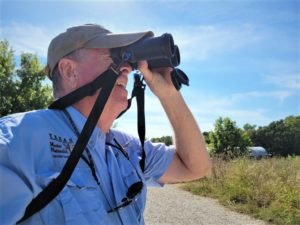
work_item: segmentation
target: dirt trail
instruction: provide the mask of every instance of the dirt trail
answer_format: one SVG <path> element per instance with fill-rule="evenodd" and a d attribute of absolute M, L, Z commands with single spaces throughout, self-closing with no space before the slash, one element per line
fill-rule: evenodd
<path fill-rule="evenodd" d="M 146 225 L 265 225 L 268 223 L 254 219 L 249 216 L 233 212 L 219 204 L 216 200 L 208 198 L 197 196 L 182 190 L 176 185 L 167 185 L 163 188 L 148 188 L 148 194 L 145 215 L 145 221 Z"/>

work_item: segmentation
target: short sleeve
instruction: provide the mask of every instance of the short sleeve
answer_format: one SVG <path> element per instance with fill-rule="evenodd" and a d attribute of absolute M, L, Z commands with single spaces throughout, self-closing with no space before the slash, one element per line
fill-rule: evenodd
<path fill-rule="evenodd" d="M 18 175 L 11 170 L 4 166 L 0 165 L 0 181 L 1 179 L 0 188 L 0 224 L 15 224 L 23 215 L 26 207 L 32 199 L 32 193 L 28 187 Z"/>
<path fill-rule="evenodd" d="M 161 143 L 153 143 L 150 141 L 146 141 L 144 147 L 146 156 L 145 163 L 145 168 L 144 175 L 148 185 L 151 186 L 163 186 L 163 184 L 158 182 L 158 180 L 166 171 L 172 162 L 174 156 L 175 150 L 174 146 L 166 146 L 165 144 Z"/>
<path fill-rule="evenodd" d="M 145 169 L 143 174 L 148 186 L 163 186 L 163 184 L 158 182 L 158 180 L 166 171 L 172 162 L 174 157 L 175 150 L 174 146 L 167 146 L 163 143 L 152 143 L 151 141 L 147 140 L 144 144 L 145 156 L 146 154 L 145 163 Z M 137 138 L 117 130 L 112 129 L 111 134 L 118 139 L 123 147 L 127 150 L 129 154 L 131 159 L 135 165 L 138 165 L 142 155 L 141 151 L 141 147 L 140 140 Z M 107 138 L 112 140 L 112 137 Z"/>
<path fill-rule="evenodd" d="M 26 207 L 29 203 L 33 197 L 33 193 L 26 182 L 22 178 L 21 174 L 23 171 L 18 172 L 15 166 L 11 163 L 11 158 L 15 156 L 9 154 L 10 150 L 8 143 L 12 135 L 10 129 L 8 129 L 0 123 L 0 224 L 14 224 L 23 216 Z"/>

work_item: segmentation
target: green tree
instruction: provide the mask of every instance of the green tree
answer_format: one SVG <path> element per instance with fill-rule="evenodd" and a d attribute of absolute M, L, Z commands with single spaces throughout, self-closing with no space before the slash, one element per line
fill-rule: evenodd
<path fill-rule="evenodd" d="M 289 135 L 288 139 L 290 140 L 290 143 L 288 147 L 290 150 L 288 154 L 291 154 L 300 155 L 300 116 L 290 116 L 286 118 L 285 118 L 284 122 L 286 126 L 287 128 L 288 126 Z"/>
<path fill-rule="evenodd" d="M 256 133 L 256 125 L 251 125 L 247 123 L 243 126 L 244 131 L 248 137 L 252 140 Z"/>
<path fill-rule="evenodd" d="M 8 41 L 4 40 L 5 41 L 0 41 L 0 100 L 1 104 L 0 105 L 0 116 L 2 116 L 8 114 L 12 112 L 13 103 L 12 102 L 16 94 L 16 90 L 14 84 L 16 78 L 15 78 L 13 73 L 15 68 L 14 57 L 13 49 L 10 47 Z"/>
<path fill-rule="evenodd" d="M 173 141 L 172 142 L 172 137 L 170 136 L 163 136 L 159 138 L 152 138 L 151 141 L 153 142 L 160 143 L 158 142 L 162 143 L 165 143 L 167 146 L 172 145 Z"/>
<path fill-rule="evenodd" d="M 238 156 L 246 152 L 247 148 L 251 143 L 251 141 L 247 134 L 248 133 L 243 132 L 242 129 L 238 128 L 235 121 L 233 121 L 229 118 L 228 117 L 224 118 L 224 119 L 221 117 L 216 120 L 215 125 L 214 131 L 210 133 L 210 140 L 212 144 L 212 153 L 217 154 L 223 154 L 232 157 Z"/>
<path fill-rule="evenodd" d="M 207 131 L 203 132 L 203 136 L 207 145 L 209 145 L 211 142 L 210 137 L 210 133 L 212 132 L 205 132 Z"/>
<path fill-rule="evenodd" d="M 9 45 L 8 41 L 0 41 L 0 82 L 1 88 L 0 97 L 1 101 L 0 114 L 1 117 L 11 113 L 20 112 L 47 107 L 53 99 L 51 89 L 48 85 L 42 84 L 46 76 L 40 64 L 36 55 L 28 53 L 22 53 L 21 56 L 20 69 L 15 69 L 13 49 Z"/>
<path fill-rule="evenodd" d="M 260 145 L 266 148 L 270 152 L 275 155 L 287 156 L 288 155 L 300 155 L 300 116 L 290 116 L 282 120 L 274 121 L 267 126 L 259 127 L 253 137 L 253 141 L 255 145 Z"/>

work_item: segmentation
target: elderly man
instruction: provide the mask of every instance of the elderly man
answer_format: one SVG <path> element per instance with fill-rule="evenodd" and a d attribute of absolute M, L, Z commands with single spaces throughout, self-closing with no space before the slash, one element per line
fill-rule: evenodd
<path fill-rule="evenodd" d="M 146 199 L 146 183 L 150 182 L 159 184 L 172 183 L 194 180 L 204 176 L 209 172 L 211 165 L 204 141 L 196 122 L 181 95 L 174 87 L 170 78 L 171 68 L 149 70 L 147 61 L 139 61 L 138 67 L 151 91 L 158 97 L 174 130 L 175 147 L 168 147 L 163 144 L 154 144 L 149 141 L 145 142 L 143 150 L 145 154 L 145 165 L 142 170 L 139 163 L 142 155 L 142 148 L 139 139 L 111 128 L 114 121 L 128 105 L 126 88 L 128 76 L 132 69 L 128 63 L 122 63 L 113 70 L 117 75 L 116 81 L 100 116 L 79 161 L 63 189 L 46 205 L 28 218 L 22 220 L 21 224 L 81 224 L 131 224 L 144 224 L 143 215 Z M 60 174 L 72 152 L 75 144 L 86 123 L 98 96 L 101 96 L 103 88 L 99 88 L 95 93 L 76 100 L 70 105 L 62 109 L 50 109 L 14 114 L 0 119 L 0 176 L 1 180 L 0 193 L 0 224 L 15 224 L 22 218 L 28 204 Z M 84 86 L 89 84 L 99 77 L 104 76 L 111 68 L 114 63 L 111 54 L 111 49 L 129 45 L 138 41 L 145 37 L 152 36 L 152 32 L 146 32 L 126 34 L 114 34 L 99 25 L 90 24 L 70 28 L 53 39 L 48 48 L 47 70 L 48 74 L 53 83 L 54 97 L 60 99 Z"/>

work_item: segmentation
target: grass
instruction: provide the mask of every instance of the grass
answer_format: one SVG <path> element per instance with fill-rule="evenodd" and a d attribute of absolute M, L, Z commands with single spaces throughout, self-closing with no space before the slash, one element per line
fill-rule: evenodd
<path fill-rule="evenodd" d="M 182 186 L 184 190 L 190 191 L 194 194 L 216 198 L 224 205 L 239 212 L 245 213 L 273 224 L 282 224 L 291 225 L 300 224 L 300 157 L 277 158 L 257 160 L 251 160 L 246 157 L 231 161 L 226 161 L 219 159 L 213 159 L 213 168 L 210 176 L 191 183 L 187 183 Z"/>

